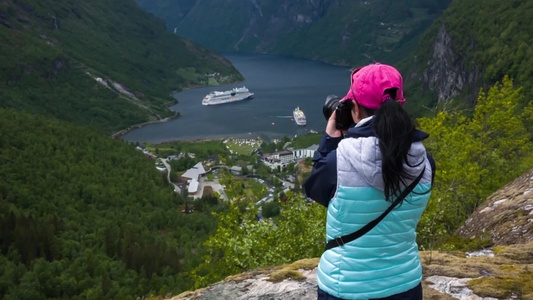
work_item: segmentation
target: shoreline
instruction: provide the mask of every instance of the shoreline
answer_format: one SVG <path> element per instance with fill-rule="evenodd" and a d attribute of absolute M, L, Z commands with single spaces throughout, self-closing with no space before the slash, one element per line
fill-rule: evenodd
<path fill-rule="evenodd" d="M 259 140 L 269 143 L 275 140 L 281 139 L 286 135 L 272 135 L 248 133 L 249 134 L 232 134 L 216 136 L 196 137 L 192 137 L 178 138 L 169 140 L 149 142 L 138 142 L 141 144 L 146 144 L 154 146 L 166 145 L 167 144 L 183 142 L 194 143 L 206 142 L 211 141 L 221 141 L 229 139 Z M 130 141 L 124 140 L 128 142 Z"/>
<path fill-rule="evenodd" d="M 151 121 L 146 122 L 132 125 L 127 128 L 123 129 L 111 134 L 111 138 L 116 139 L 121 138 L 132 131 L 143 127 L 149 125 L 159 123 L 166 122 L 177 119 L 181 117 L 181 112 L 177 111 L 170 110 L 174 112 L 174 116 L 169 117 L 162 119 Z M 241 83 L 245 80 L 241 80 L 239 81 L 222 84 L 216 85 L 209 85 L 205 86 L 197 85 L 189 86 L 184 88 L 179 91 L 175 90 L 171 92 L 171 97 L 175 99 L 175 102 L 166 104 L 165 108 L 169 110 L 171 109 L 169 107 L 179 104 L 179 100 L 176 95 L 181 92 L 186 90 L 190 90 L 200 88 L 217 87 L 234 84 Z M 184 141 L 180 139 L 175 141 Z M 198 139 L 200 141 L 204 139 Z M 219 139 L 224 139 L 223 137 Z"/>
<path fill-rule="evenodd" d="M 174 143 L 184 142 L 195 143 L 214 141 L 223 141 L 229 139 L 234 139 L 257 140 L 261 140 L 266 142 L 270 142 L 275 139 L 280 139 L 284 136 L 267 136 L 253 135 L 249 136 L 235 135 L 229 135 L 227 136 L 223 136 L 217 137 L 209 136 L 204 138 L 200 137 L 186 138 L 181 138 L 164 141 L 158 142 L 144 142 L 140 144 L 146 143 L 154 146 L 164 145 Z"/>
<path fill-rule="evenodd" d="M 148 125 L 159 123 L 167 122 L 181 117 L 181 113 L 177 111 L 173 111 L 175 112 L 174 116 L 169 117 L 162 119 L 151 121 L 146 122 L 133 125 L 127 128 L 114 133 L 111 136 L 111 138 L 116 139 L 121 138 L 125 135 L 129 133 L 133 130 L 141 128 Z"/>
<path fill-rule="evenodd" d="M 263 137 L 257 136 L 253 138 L 228 137 L 212 138 L 202 138 L 186 139 L 182 139 L 167 141 L 155 144 L 150 144 L 153 146 L 159 146 L 182 142 L 197 143 L 202 142 L 223 141 L 231 139 L 235 139 L 254 140 L 259 140 L 264 141 Z"/>

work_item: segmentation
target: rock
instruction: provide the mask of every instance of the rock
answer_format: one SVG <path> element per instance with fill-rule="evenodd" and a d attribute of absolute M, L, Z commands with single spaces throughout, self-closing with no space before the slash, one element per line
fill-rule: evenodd
<path fill-rule="evenodd" d="M 464 300 L 498 300 L 495 298 L 488 297 L 484 298 L 474 295 L 472 290 L 467 287 L 467 282 L 473 278 L 458 278 L 442 276 L 435 275 L 430 277 L 426 278 L 426 282 L 431 282 L 428 286 L 436 290 L 449 295 L 457 299 Z"/>
<path fill-rule="evenodd" d="M 440 292 L 451 296 L 455 299 L 467 300 L 482 299 L 486 300 L 493 299 L 532 299 L 533 295 L 533 274 L 530 270 L 533 266 L 533 242 L 526 244 L 518 244 L 506 246 L 496 246 L 493 251 L 484 251 L 485 257 L 480 251 L 474 255 L 458 252 L 452 252 L 426 251 L 420 252 L 423 265 L 424 280 L 427 286 Z M 429 299 L 426 295 L 427 287 L 424 291 L 424 299 Z"/>
<path fill-rule="evenodd" d="M 440 28 L 432 48 L 430 57 L 427 64 L 429 66 L 423 75 L 423 82 L 429 89 L 437 94 L 439 104 L 454 97 L 462 94 L 467 88 L 475 92 L 479 91 L 478 85 L 478 81 L 480 77 L 480 73 L 477 66 L 473 62 L 471 68 L 466 67 L 467 63 L 464 58 L 461 58 L 454 47 L 453 41 L 443 23 Z"/>
<path fill-rule="evenodd" d="M 490 236 L 491 240 L 494 245 L 508 245 L 520 243 L 527 243 L 533 241 L 533 170 L 530 170 L 512 182 L 506 185 L 490 196 L 469 218 L 455 233 L 465 238 L 473 238 L 477 236 Z"/>
<path fill-rule="evenodd" d="M 316 299 L 317 287 L 316 281 L 318 258 L 314 259 L 306 259 L 298 261 L 290 265 L 286 265 L 269 268 L 263 268 L 258 270 L 247 272 L 234 276 L 230 276 L 223 281 L 193 292 L 186 292 L 170 299 L 173 300 L 194 299 L 239 300 L 273 300 L 277 299 L 290 300 L 295 300 Z"/>

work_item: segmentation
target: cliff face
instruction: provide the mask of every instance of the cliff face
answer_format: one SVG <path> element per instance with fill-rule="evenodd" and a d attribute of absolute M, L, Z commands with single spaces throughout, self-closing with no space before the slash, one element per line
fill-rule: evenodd
<path fill-rule="evenodd" d="M 431 50 L 431 54 L 427 62 L 428 67 L 423 73 L 422 78 L 424 85 L 437 95 L 438 103 L 441 103 L 462 94 L 467 94 L 471 102 L 477 94 L 480 75 L 477 66 L 473 64 L 472 70 L 467 70 L 465 58 L 459 55 L 454 48 L 454 43 L 444 24 L 441 24 L 433 46 Z"/>
<path fill-rule="evenodd" d="M 423 285 L 424 299 L 460 299 L 464 300 L 479 299 L 532 299 L 533 295 L 533 254 L 533 169 L 493 194 L 477 211 L 457 233 L 467 238 L 482 235 L 488 235 L 496 246 L 482 251 L 468 253 L 456 252 L 420 251 L 423 268 Z M 316 268 L 319 258 L 298 261 L 293 264 L 264 268 L 228 277 L 223 281 L 202 289 L 174 296 L 171 300 L 192 299 L 308 299 L 316 299 Z"/>
<path fill-rule="evenodd" d="M 307 0 L 304 9 L 295 1 L 279 1 L 279 6 L 276 10 L 270 11 L 266 9 L 265 13 L 259 0 L 249 1 L 250 8 L 248 13 L 250 13 L 249 26 L 244 29 L 241 36 L 238 41 L 231 46 L 233 50 L 238 51 L 242 48 L 246 51 L 251 49 L 246 44 L 254 40 L 259 40 L 254 50 L 261 53 L 270 52 L 280 36 L 293 31 L 301 30 L 310 26 L 325 15 L 329 7 L 334 0 Z"/>
<path fill-rule="evenodd" d="M 468 104 L 475 104 L 480 87 L 487 88 L 507 75 L 514 79 L 516 84 L 524 87 L 524 105 L 532 99 L 531 78 L 530 66 L 533 60 L 533 46 L 530 42 L 533 34 L 533 23 L 529 22 L 533 14 L 533 2 L 523 1 L 504 2 L 495 0 L 479 1 L 466 0 L 462 1 L 453 1 L 446 10 L 421 38 L 416 50 L 408 58 L 403 69 L 410 79 L 416 79 L 423 90 L 435 93 L 439 103 L 458 97 Z"/>
<path fill-rule="evenodd" d="M 474 105 L 480 88 L 480 80 L 483 75 L 479 69 L 475 62 L 470 61 L 457 50 L 457 43 L 452 37 L 445 24 L 439 21 L 432 25 L 433 30 L 428 31 L 423 38 L 424 44 L 413 54 L 412 58 L 406 59 L 400 68 L 405 77 L 406 83 L 412 86 L 421 85 L 418 90 L 408 87 L 407 90 L 413 92 L 410 96 L 417 101 L 420 96 L 424 92 L 431 94 L 432 99 L 429 106 L 432 106 L 446 102 L 455 97 L 461 97 L 468 106 Z M 471 47 L 474 48 L 475 42 L 471 39 Z M 421 50 L 424 47 L 425 51 Z"/>

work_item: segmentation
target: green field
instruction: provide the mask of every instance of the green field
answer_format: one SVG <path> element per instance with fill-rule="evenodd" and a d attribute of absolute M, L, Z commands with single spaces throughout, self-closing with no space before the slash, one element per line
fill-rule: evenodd
<path fill-rule="evenodd" d="M 226 144 L 227 149 L 231 151 L 233 153 L 241 155 L 249 155 L 251 154 L 258 149 L 263 141 L 260 139 L 229 139 L 224 141 L 225 146 Z"/>

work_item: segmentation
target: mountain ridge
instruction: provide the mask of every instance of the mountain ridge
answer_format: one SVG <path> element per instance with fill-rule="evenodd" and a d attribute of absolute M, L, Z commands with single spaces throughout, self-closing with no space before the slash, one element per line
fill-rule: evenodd
<path fill-rule="evenodd" d="M 108 133 L 136 124 L 160 119 L 176 115 L 165 107 L 176 102 L 170 93 L 192 85 L 218 84 L 243 80 L 242 75 L 223 57 L 192 42 L 180 38 L 167 32 L 162 21 L 150 15 L 131 0 L 124 0 L 109 2 L 97 1 L 89 5 L 79 0 L 61 3 L 51 1 L 19 0 L 0 0 L 0 34 L 5 46 L 0 49 L 1 64 L 0 87 L 1 106 L 21 109 L 36 113 L 53 115 L 58 118 L 96 127 Z M 206 75 L 219 72 L 218 82 Z M 101 85 L 105 81 L 109 86 Z"/>
<path fill-rule="evenodd" d="M 381 1 L 374 3 L 366 1 L 328 0 L 298 1 L 277 0 L 273 1 L 228 1 L 224 2 L 209 0 L 189 2 L 190 9 L 183 9 L 177 4 L 173 6 L 163 0 L 150 2 L 141 0 L 136 0 L 140 5 L 165 20 L 170 31 L 216 50 L 224 52 L 231 51 L 279 54 L 324 61 L 335 64 L 353 65 L 372 62 L 373 58 L 385 62 L 390 62 L 392 49 L 405 52 L 412 48 L 411 42 L 417 40 L 421 33 L 447 6 L 450 1 L 410 1 L 401 4 L 393 1 Z M 173 9 L 182 18 L 172 18 L 168 17 Z M 352 55 L 358 52 L 364 55 Z"/>

